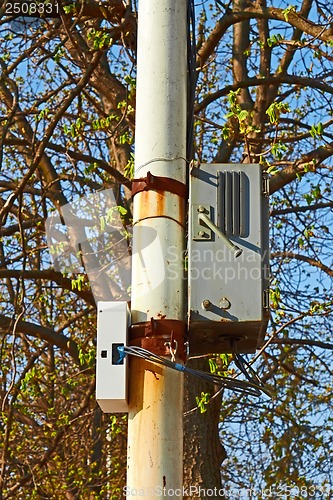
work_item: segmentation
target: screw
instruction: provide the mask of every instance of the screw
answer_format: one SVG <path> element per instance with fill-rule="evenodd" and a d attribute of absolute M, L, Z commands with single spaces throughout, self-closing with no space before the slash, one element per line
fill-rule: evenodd
<path fill-rule="evenodd" d="M 202 301 L 202 307 L 207 310 L 211 305 L 211 304 L 210 300 L 206 299 Z"/>
<path fill-rule="evenodd" d="M 199 206 L 198 208 L 198 212 L 203 213 L 206 211 L 204 207 L 203 206 Z"/>
<path fill-rule="evenodd" d="M 226 297 L 222 297 L 219 301 L 219 307 L 224 310 L 229 309 L 231 307 L 231 303 Z"/>
<path fill-rule="evenodd" d="M 201 231 L 198 232 L 198 236 L 203 237 L 207 234 L 205 232 L 201 230 Z"/>

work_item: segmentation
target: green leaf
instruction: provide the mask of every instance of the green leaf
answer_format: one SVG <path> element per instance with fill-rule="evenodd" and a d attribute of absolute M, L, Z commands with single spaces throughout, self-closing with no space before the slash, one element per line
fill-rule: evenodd
<path fill-rule="evenodd" d="M 79 274 L 77 278 L 78 279 L 72 279 L 71 282 L 72 290 L 76 289 L 76 288 L 80 291 L 82 290 L 82 286 L 84 279 L 84 275 Z"/>
<path fill-rule="evenodd" d="M 308 193 L 303 195 L 308 205 L 312 205 L 310 204 L 312 203 L 314 199 L 312 195 Z"/>
<path fill-rule="evenodd" d="M 273 176 L 277 174 L 279 171 L 278 167 L 274 165 L 272 165 L 267 168 L 267 173 L 268 173 Z"/>
<path fill-rule="evenodd" d="M 276 142 L 278 143 L 273 144 L 271 149 L 273 156 L 279 160 L 282 158 L 283 154 L 283 153 L 287 151 L 287 147 L 282 143 L 280 142 Z"/>
<path fill-rule="evenodd" d="M 213 374 L 215 374 L 218 370 L 218 366 L 215 360 L 211 358 L 210 357 L 208 361 L 209 363 L 210 372 Z"/>
<path fill-rule="evenodd" d="M 281 34 L 275 34 L 273 35 L 267 39 L 267 43 L 269 47 L 271 47 L 278 44 L 283 38 Z"/>
<path fill-rule="evenodd" d="M 127 178 L 132 179 L 134 176 L 134 155 L 131 151 L 129 159 L 126 166 L 125 167 L 124 172 Z"/>
<path fill-rule="evenodd" d="M 323 132 L 323 124 L 320 122 L 319 121 L 318 125 L 312 125 L 311 129 L 310 130 L 310 134 L 314 139 L 317 136 L 321 136 Z"/>
<path fill-rule="evenodd" d="M 126 215 L 127 213 L 127 209 L 121 206 L 118 206 L 116 207 L 121 215 Z"/>
<path fill-rule="evenodd" d="M 246 110 L 242 110 L 238 115 L 238 119 L 240 122 L 246 120 L 248 116 L 248 111 Z"/>
<path fill-rule="evenodd" d="M 286 21 L 288 22 L 289 16 L 290 13 L 292 12 L 296 12 L 296 7 L 292 5 L 289 5 L 287 8 L 282 11 L 283 14 Z"/>
<path fill-rule="evenodd" d="M 278 309 L 280 301 L 281 296 L 281 292 L 277 284 L 276 285 L 274 289 L 273 286 L 270 289 L 270 296 L 271 308 L 274 309 Z"/>
<path fill-rule="evenodd" d="M 75 12 L 76 8 L 76 2 L 72 3 L 74 4 L 66 5 L 65 6 L 64 4 L 63 9 L 66 14 L 70 14 Z"/>
<path fill-rule="evenodd" d="M 223 140 L 227 140 L 230 136 L 231 130 L 228 126 L 224 125 L 226 126 L 223 126 L 222 131 L 222 136 Z"/>
<path fill-rule="evenodd" d="M 199 409 L 200 409 L 200 413 L 203 413 L 207 411 L 207 406 L 209 402 L 210 396 L 210 394 L 208 393 L 201 392 L 201 394 L 200 396 L 196 396 L 196 403 Z"/>
<path fill-rule="evenodd" d="M 278 124 L 280 117 L 281 113 L 291 112 L 289 104 L 281 102 L 277 103 L 275 102 L 270 105 L 266 111 L 266 113 L 269 117 L 271 123 L 274 124 Z"/>

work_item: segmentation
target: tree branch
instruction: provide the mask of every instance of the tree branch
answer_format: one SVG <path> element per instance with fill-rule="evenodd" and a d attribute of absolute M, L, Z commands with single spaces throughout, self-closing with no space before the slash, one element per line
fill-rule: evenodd
<path fill-rule="evenodd" d="M 122 184 L 130 189 L 131 185 L 131 181 L 126 177 L 122 173 L 107 162 L 103 159 L 94 157 L 94 156 L 84 153 L 80 151 L 71 150 L 64 146 L 49 141 L 46 146 L 46 148 L 56 152 L 63 153 L 76 161 L 80 161 L 91 164 L 91 163 L 95 163 L 111 176 L 118 182 Z M 28 146 L 29 144 L 28 140 L 12 137 L 5 140 L 4 143 L 9 146 Z"/>
<path fill-rule="evenodd" d="M 247 20 L 254 19 L 273 19 L 285 22 L 307 34 L 323 41 L 329 42 L 333 40 L 333 36 L 331 27 L 327 28 L 318 25 L 304 17 L 299 13 L 291 11 L 288 15 L 288 22 L 282 9 L 262 7 L 254 6 L 256 7 L 248 7 L 240 12 L 231 12 L 229 9 L 219 20 L 200 50 L 199 49 L 197 60 L 197 66 L 202 67 L 215 50 L 219 42 L 231 25 Z"/>
<path fill-rule="evenodd" d="M 28 171 L 18 185 L 16 189 L 8 199 L 4 206 L 0 209 L 0 221 L 8 213 L 14 201 L 19 195 L 23 193 L 24 189 L 30 178 L 38 166 L 44 154 L 44 150 L 58 123 L 58 122 L 77 95 L 78 95 L 89 80 L 102 56 L 102 51 L 96 51 L 92 57 L 90 64 L 89 64 L 85 73 L 81 78 L 74 89 L 73 89 L 55 114 L 50 124 L 49 124 L 42 140 L 39 144 L 31 164 L 30 165 Z"/>
<path fill-rule="evenodd" d="M 300 175 L 302 175 L 308 171 L 315 171 L 322 162 L 333 155 L 333 142 L 328 145 L 324 147 L 320 147 L 310 152 L 305 155 L 297 162 L 287 167 L 283 170 L 279 172 L 273 177 L 270 180 L 270 194 L 271 194 L 277 191 L 294 180 Z"/>
<path fill-rule="evenodd" d="M 324 342 L 307 339 L 293 339 L 288 337 L 284 337 L 282 338 L 276 339 L 271 342 L 272 344 L 285 345 L 285 344 L 292 345 L 301 345 L 318 347 L 324 349 L 333 350 L 333 344 Z"/>
<path fill-rule="evenodd" d="M 23 270 L 25 271 L 18 270 L 4 269 L 0 269 L 0 279 L 3 278 L 27 279 L 34 280 L 49 280 L 53 281 L 63 288 L 75 294 L 84 300 L 84 301 L 93 306 L 96 307 L 94 299 L 92 293 L 88 291 L 78 290 L 72 290 L 71 279 L 64 277 L 61 273 L 51 269 L 47 270 Z"/>
<path fill-rule="evenodd" d="M 333 277 L 333 269 L 332 269 L 321 262 L 317 260 L 307 256 L 286 251 L 284 252 L 276 252 L 271 254 L 271 257 L 274 258 L 278 257 L 283 258 L 294 259 L 302 261 L 320 269 L 325 272 L 330 276 Z"/>
<path fill-rule="evenodd" d="M 234 36 L 233 36 L 232 59 L 233 78 L 236 86 L 238 82 L 245 81 L 248 77 L 247 59 L 248 59 L 247 53 L 250 43 L 249 39 L 250 25 L 248 20 L 246 20 L 236 24 L 233 27 Z M 253 109 L 253 100 L 250 94 L 248 87 L 244 87 L 237 99 L 239 104 L 246 109 Z M 241 12 L 246 7 L 246 0 L 234 0 L 234 9 Z"/>
<path fill-rule="evenodd" d="M 77 344 L 67 336 L 58 333 L 54 330 L 50 328 L 25 321 L 19 320 L 16 324 L 16 328 L 17 332 L 41 339 L 54 345 L 71 356 L 77 365 L 80 365 Z M 0 329 L 7 329 L 11 327 L 12 323 L 12 318 L 6 316 L 0 313 Z"/>
<path fill-rule="evenodd" d="M 245 88 L 263 85 L 267 86 L 272 85 L 278 85 L 286 83 L 297 86 L 313 88 L 320 91 L 328 93 L 333 95 L 333 88 L 330 84 L 325 84 L 319 77 L 317 78 L 302 77 L 294 75 L 283 75 L 281 76 L 272 76 L 264 78 L 250 78 L 247 80 L 238 82 L 235 84 L 227 86 L 209 95 L 196 105 L 195 112 L 197 114 L 204 109 L 210 104 L 216 100 L 229 94 L 230 91 L 235 91 L 239 88 Z"/>
<path fill-rule="evenodd" d="M 277 209 L 273 210 L 270 212 L 270 216 L 277 216 L 284 215 L 292 213 L 304 212 L 309 211 L 313 211 L 318 209 L 322 209 L 329 208 L 333 207 L 333 200 L 332 202 L 322 203 L 317 203 L 312 205 L 291 207 L 283 209 Z"/>
<path fill-rule="evenodd" d="M 60 442 L 65 435 L 71 424 L 80 416 L 81 416 L 88 406 L 92 395 L 95 389 L 95 379 L 93 378 L 89 384 L 87 389 L 86 394 L 77 410 L 69 417 L 69 424 L 65 425 L 59 429 L 56 435 L 52 445 L 47 450 L 39 461 L 32 469 L 32 471 L 27 474 L 12 487 L 9 490 L 9 496 L 5 497 L 6 499 L 13 498 L 12 494 L 16 491 L 29 481 L 37 471 L 45 467 L 49 459 L 57 448 Z"/>

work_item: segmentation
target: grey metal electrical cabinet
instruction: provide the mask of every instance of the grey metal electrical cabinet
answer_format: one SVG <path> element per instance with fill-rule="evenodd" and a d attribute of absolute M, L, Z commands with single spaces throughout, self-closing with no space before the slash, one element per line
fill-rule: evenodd
<path fill-rule="evenodd" d="M 254 352 L 262 343 L 268 322 L 269 292 L 268 179 L 258 164 L 204 164 L 191 170 L 190 181 L 190 199 L 188 264 L 189 286 L 189 349 L 191 355 L 211 353 L 229 353 L 234 347 L 238 352 L 247 353 Z"/>

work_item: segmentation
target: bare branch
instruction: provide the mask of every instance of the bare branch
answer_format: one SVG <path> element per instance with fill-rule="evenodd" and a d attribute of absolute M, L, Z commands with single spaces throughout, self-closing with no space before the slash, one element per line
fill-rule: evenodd
<path fill-rule="evenodd" d="M 286 83 L 301 87 L 309 87 L 333 95 L 333 87 L 330 85 L 323 82 L 318 78 L 301 77 L 294 75 L 281 75 L 277 76 L 272 76 L 265 78 L 250 78 L 247 80 L 238 82 L 235 84 L 227 86 L 215 92 L 210 94 L 195 106 L 195 113 L 197 114 L 204 109 L 211 103 L 220 98 L 228 95 L 230 91 L 235 91 L 239 88 L 246 88 L 263 85 L 265 86 L 274 85 L 280 85 Z"/>
<path fill-rule="evenodd" d="M 283 170 L 277 173 L 270 181 L 270 192 L 271 194 L 282 188 L 294 180 L 299 176 L 302 175 L 308 171 L 316 171 L 322 162 L 333 155 L 333 142 L 328 145 L 324 147 L 320 147 L 310 152 L 303 156 L 300 160 L 296 162 L 292 165 L 287 167 Z"/>
<path fill-rule="evenodd" d="M 330 276 L 333 277 L 333 269 L 327 266 L 321 262 L 317 260 L 307 256 L 286 251 L 284 252 L 276 252 L 271 254 L 272 259 L 273 258 L 279 257 L 281 258 L 292 259 L 300 260 L 320 269 L 325 272 Z"/>
<path fill-rule="evenodd" d="M 284 338 L 274 339 L 271 344 L 286 345 L 300 345 L 318 347 L 324 349 L 333 350 L 333 344 L 314 340 L 306 339 L 295 339 L 287 337 L 282 337 Z"/>
<path fill-rule="evenodd" d="M 56 152 L 63 153 L 73 159 L 77 161 L 81 161 L 89 164 L 96 163 L 100 167 L 107 173 L 113 177 L 118 182 L 129 188 L 131 185 L 131 181 L 126 177 L 118 170 L 111 165 L 105 160 L 101 158 L 97 158 L 91 155 L 78 151 L 73 150 L 59 144 L 54 143 L 49 141 L 46 146 L 46 148 Z M 28 140 L 12 137 L 5 140 L 4 143 L 9 146 L 13 145 L 22 146 L 28 146 L 29 144 Z M 2 183 L 0 186 L 5 184 Z"/>
<path fill-rule="evenodd" d="M 222 37 L 223 37 L 229 27 L 234 24 L 239 23 L 245 20 L 256 19 L 273 19 L 285 22 L 307 34 L 323 41 L 329 42 L 333 40 L 333 36 L 331 27 L 322 27 L 309 20 L 299 13 L 291 11 L 288 16 L 288 22 L 282 9 L 262 7 L 254 6 L 256 7 L 248 7 L 240 12 L 231 12 L 229 9 L 217 23 L 207 40 L 198 53 L 197 66 L 202 67 L 213 53 Z"/>
<path fill-rule="evenodd" d="M 33 470 L 20 479 L 14 486 L 10 488 L 9 492 L 10 496 L 5 498 L 13 498 L 12 496 L 22 485 L 27 483 L 33 476 L 34 473 L 46 466 L 48 461 L 56 449 L 72 423 L 85 411 L 89 404 L 90 400 L 95 388 L 95 382 L 94 377 L 87 388 L 86 394 L 77 410 L 70 416 L 68 425 L 65 425 L 59 429 L 56 435 L 52 445 L 33 468 Z"/>
<path fill-rule="evenodd" d="M 19 320 L 16 326 L 17 331 L 26 335 L 39 338 L 56 346 L 63 351 L 67 353 L 72 357 L 76 364 L 80 365 L 78 353 L 78 348 L 76 343 L 68 337 L 63 334 L 58 333 L 54 330 L 45 326 L 37 325 L 33 323 Z M 0 313 L 0 329 L 7 329 L 11 327 L 12 323 L 12 319 Z"/>
<path fill-rule="evenodd" d="M 65 278 L 61 273 L 51 269 L 49 270 L 27 270 L 23 271 L 19 270 L 4 269 L 0 269 L 0 279 L 3 278 L 29 279 L 32 280 L 49 280 L 53 281 L 63 288 L 77 295 L 89 304 L 95 307 L 95 302 L 93 296 L 90 292 L 76 289 L 72 290 L 71 280 L 69 278 Z"/>
<path fill-rule="evenodd" d="M 52 135 L 59 120 L 75 98 L 81 91 L 84 86 L 86 85 L 95 69 L 102 56 L 102 51 L 96 51 L 91 60 L 84 75 L 82 76 L 77 85 L 70 93 L 64 101 L 62 105 L 55 114 L 44 135 L 43 139 L 38 146 L 32 162 L 27 172 L 16 189 L 8 199 L 4 206 L 1 208 L 0 215 L 0 220 L 3 220 L 4 216 L 8 213 L 15 199 L 22 193 L 30 178 L 38 166 L 44 154 L 44 151 L 49 140 Z"/>
<path fill-rule="evenodd" d="M 283 209 L 279 209 L 271 210 L 270 215 L 273 216 L 277 216 L 284 215 L 292 213 L 304 212 L 309 211 L 314 211 L 319 209 L 332 208 L 333 206 L 333 202 L 328 202 L 324 203 L 317 203 L 312 205 L 302 206 L 291 207 Z"/>

